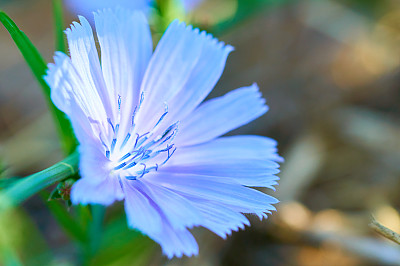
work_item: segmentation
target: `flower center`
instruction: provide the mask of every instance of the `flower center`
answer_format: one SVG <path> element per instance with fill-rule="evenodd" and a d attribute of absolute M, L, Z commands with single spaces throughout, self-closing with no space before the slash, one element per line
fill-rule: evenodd
<path fill-rule="evenodd" d="M 177 133 L 179 121 L 171 125 L 159 135 L 155 132 L 160 132 L 159 128 L 163 120 L 168 113 L 168 108 L 165 104 L 165 110 L 151 130 L 151 131 L 139 134 L 135 126 L 135 115 L 140 108 L 143 98 L 143 92 L 138 106 L 134 110 L 132 114 L 130 127 L 127 131 L 126 135 L 122 135 L 119 131 L 120 127 L 119 123 L 114 126 L 110 118 L 107 119 L 109 127 L 111 128 L 110 145 L 106 145 L 102 139 L 103 146 L 105 147 L 105 155 L 110 161 L 111 175 L 115 175 L 119 178 L 123 177 L 130 180 L 135 180 L 142 177 L 147 173 L 153 171 L 157 171 L 159 167 L 165 164 L 175 152 L 176 148 L 172 142 Z M 121 101 L 121 97 L 118 98 L 118 108 L 120 112 Z M 120 121 L 120 114 L 119 116 L 117 120 Z"/>

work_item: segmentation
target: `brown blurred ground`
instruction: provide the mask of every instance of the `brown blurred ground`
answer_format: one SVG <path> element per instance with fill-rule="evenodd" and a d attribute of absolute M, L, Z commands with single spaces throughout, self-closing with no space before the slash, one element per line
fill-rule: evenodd
<path fill-rule="evenodd" d="M 375 18 L 363 15 L 345 5 L 331 1 L 301 2 L 262 11 L 231 29 L 220 38 L 236 48 L 229 59 L 223 76 L 212 95 L 220 95 L 235 88 L 257 82 L 271 107 L 269 113 L 251 124 L 233 133 L 267 135 L 278 140 L 281 153 L 287 161 L 282 166 L 281 183 L 274 194 L 282 201 L 269 221 L 260 222 L 252 217 L 253 227 L 236 233 L 225 242 L 203 229 L 195 230 L 200 245 L 200 257 L 169 261 L 168 265 L 400 265 L 400 248 L 373 233 L 368 227 L 371 214 L 388 227 L 400 233 L 400 192 L 400 94 L 399 83 L 400 5 L 395 1 L 386 1 L 387 5 Z M 22 58 L 5 30 L 0 29 L 0 151 L 9 175 L 25 175 L 49 166 L 62 157 L 53 126 L 38 88 Z M 49 61 L 53 52 L 52 23 L 48 0 L 27 1 L 17 0 L 0 5 L 26 33 Z M 66 240 L 39 202 L 25 205 L 53 249 L 61 249 Z M 159 264 L 164 260 L 157 257 L 152 264 Z"/>

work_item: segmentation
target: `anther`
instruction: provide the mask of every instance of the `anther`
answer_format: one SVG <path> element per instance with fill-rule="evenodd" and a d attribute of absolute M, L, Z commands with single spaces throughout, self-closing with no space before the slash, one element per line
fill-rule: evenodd
<path fill-rule="evenodd" d="M 112 141 L 111 146 L 111 152 L 113 152 L 116 144 L 117 139 L 115 137 Z"/>
<path fill-rule="evenodd" d="M 125 138 L 122 144 L 121 145 L 121 149 L 124 147 L 131 136 L 131 135 L 132 134 L 128 133 Z"/>
<path fill-rule="evenodd" d="M 118 170 L 122 168 L 127 164 L 125 162 L 121 164 L 114 168 L 114 170 Z"/>
<path fill-rule="evenodd" d="M 128 153 L 124 155 L 119 161 L 120 162 L 126 159 L 130 156 L 131 156 L 131 153 Z"/>

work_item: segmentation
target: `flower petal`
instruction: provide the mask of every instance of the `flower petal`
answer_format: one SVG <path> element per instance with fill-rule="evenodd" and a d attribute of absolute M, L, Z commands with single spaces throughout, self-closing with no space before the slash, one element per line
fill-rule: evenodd
<path fill-rule="evenodd" d="M 101 49 L 102 72 L 108 89 L 107 96 L 110 100 L 112 114 L 111 119 L 114 124 L 120 123 L 120 130 L 125 136 L 127 128 L 131 126 L 131 119 L 135 106 L 137 106 L 140 93 L 140 85 L 152 53 L 152 41 L 149 27 L 145 16 L 140 12 L 132 12 L 118 7 L 115 11 L 108 9 L 95 13 L 95 20 L 96 30 Z M 118 117 L 119 112 L 121 116 L 119 121 Z"/>
<path fill-rule="evenodd" d="M 228 93 L 224 96 L 210 100 L 199 106 L 192 114 L 182 121 L 179 127 L 179 132 L 175 139 L 175 143 L 180 146 L 187 146 L 207 142 L 255 119 L 267 112 L 268 108 L 265 104 L 265 100 L 262 98 L 257 85 L 255 84 L 249 87 L 240 88 Z"/>
<path fill-rule="evenodd" d="M 94 184 L 88 180 L 90 178 L 81 178 L 73 185 L 71 193 L 71 200 L 73 204 L 84 204 L 82 205 L 91 204 L 95 204 L 108 205 L 112 204 L 115 200 L 121 200 L 125 197 L 117 180 L 110 178 L 105 178 L 102 182 L 98 184 Z"/>
<path fill-rule="evenodd" d="M 202 217 L 200 213 L 193 206 L 190 202 L 183 197 L 166 188 L 162 187 L 157 184 L 147 182 L 145 177 L 140 181 L 136 181 L 142 183 L 142 191 L 146 193 L 158 207 L 168 220 L 172 228 L 180 230 L 192 227 L 198 225 L 202 222 Z"/>
<path fill-rule="evenodd" d="M 157 234 L 152 236 L 150 234 L 149 236 L 161 245 L 164 254 L 170 259 L 175 256 L 179 258 L 185 255 L 187 256 L 198 255 L 198 245 L 195 239 L 191 233 L 186 229 L 178 230 L 171 227 L 168 223 L 163 223 L 162 233 Z"/>
<path fill-rule="evenodd" d="M 128 221 L 129 227 L 137 229 L 151 237 L 154 235 L 158 235 L 162 230 L 163 222 L 160 212 L 156 208 L 156 207 L 149 197 L 141 190 L 141 185 L 139 182 L 126 180 L 127 179 L 122 178 L 124 189 L 125 195 L 125 209 Z"/>
<path fill-rule="evenodd" d="M 217 178 L 208 176 L 203 176 L 190 174 L 170 173 L 159 173 L 146 176 L 147 180 L 153 183 L 157 183 L 162 186 L 168 188 L 185 197 L 194 197 L 214 201 L 220 204 L 222 204 L 236 211 L 246 213 L 253 213 L 257 215 L 261 218 L 264 217 L 264 213 L 276 209 L 271 205 L 278 202 L 275 198 L 254 189 L 245 187 L 234 181 L 227 178 L 221 177 Z"/>
<path fill-rule="evenodd" d="M 226 238 L 227 235 L 231 234 L 232 231 L 236 231 L 240 229 L 244 229 L 244 225 L 250 225 L 249 221 L 244 215 L 229 208 L 221 204 L 212 201 L 196 199 L 193 199 L 192 204 L 200 211 L 203 216 L 203 221 L 201 225 L 223 238 Z"/>
<path fill-rule="evenodd" d="M 278 169 L 279 165 L 273 161 L 280 161 L 281 157 L 277 156 L 276 141 L 265 137 L 257 136 L 232 136 L 215 139 L 209 142 L 197 145 L 184 147 L 179 148 L 164 167 L 159 170 L 163 172 L 185 173 L 212 176 L 221 176 L 231 178 L 243 185 L 248 186 L 273 188 L 279 178 L 275 176 L 279 171 Z"/>
<path fill-rule="evenodd" d="M 179 229 L 173 228 L 164 214 L 149 195 L 147 194 L 148 190 L 141 181 L 135 180 L 137 181 L 123 181 L 126 189 L 125 206 L 129 226 L 139 230 L 160 244 L 164 253 L 170 258 L 174 256 L 181 257 L 183 254 L 189 256 L 198 254 L 198 246 L 194 238 L 188 230 L 184 228 Z"/>
<path fill-rule="evenodd" d="M 109 175 L 110 169 L 108 169 L 109 162 L 108 160 L 97 146 L 89 145 L 81 145 L 79 148 L 81 154 L 80 159 L 80 173 L 82 177 L 74 185 L 71 192 L 71 199 L 74 204 L 95 204 L 110 205 L 116 200 L 121 200 L 125 197 L 119 181 L 116 177 L 110 177 Z"/>
<path fill-rule="evenodd" d="M 170 106 L 168 115 L 165 118 L 164 124 L 169 125 L 186 117 L 204 100 L 214 87 L 221 75 L 225 67 L 226 60 L 229 54 L 233 49 L 233 47 L 220 42 L 209 34 L 204 37 L 204 45 L 202 49 L 200 57 L 196 65 L 193 69 L 188 80 L 186 82 L 183 88 L 167 103 Z"/>
<path fill-rule="evenodd" d="M 67 36 L 69 48 L 72 64 L 80 76 L 81 85 L 78 89 L 82 90 L 83 96 L 90 105 L 87 107 L 94 113 L 91 118 L 94 120 L 106 122 L 111 112 L 110 100 L 108 96 L 107 90 L 101 69 L 97 51 L 91 27 L 86 19 L 80 16 L 80 24 L 74 21 L 70 28 L 65 31 Z"/>
<path fill-rule="evenodd" d="M 100 107 L 93 107 L 95 100 L 100 101 L 96 92 L 92 95 L 92 91 L 86 92 L 80 75 L 72 64 L 70 58 L 66 55 L 60 52 L 57 52 L 54 58 L 55 62 L 54 64 L 49 64 L 47 74 L 44 78 L 50 87 L 51 89 L 51 98 L 54 104 L 70 118 L 76 135 L 80 143 L 85 143 L 91 140 L 98 142 L 98 133 L 94 132 L 87 117 L 94 117 L 105 111 Z"/>
<path fill-rule="evenodd" d="M 182 162 L 178 165 L 170 165 L 163 167 L 158 171 L 161 173 L 181 173 L 228 178 L 234 180 L 242 185 L 257 187 L 267 187 L 273 189 L 275 189 L 272 187 L 278 183 L 275 181 L 279 179 L 274 175 L 280 172 L 278 169 L 279 165 L 272 161 L 250 160 L 238 159 L 240 160 L 212 160 L 212 158 L 208 161 L 200 161 L 196 163 L 186 164 Z"/>
<path fill-rule="evenodd" d="M 271 160 L 281 162 L 282 158 L 277 154 L 276 141 L 270 138 L 261 136 L 251 135 L 242 135 L 238 136 L 231 136 L 218 138 L 208 142 L 192 146 L 179 147 L 179 149 L 175 152 L 173 157 L 169 160 L 169 164 L 177 165 L 180 162 L 187 164 L 199 162 L 206 162 L 223 159 L 226 160 L 248 159 L 265 160 Z"/>
<path fill-rule="evenodd" d="M 153 126 L 164 112 L 165 104 L 167 104 L 170 112 L 179 113 L 186 108 L 185 113 L 194 105 L 193 109 L 206 97 L 213 87 L 218 79 L 224 67 L 226 58 L 228 54 L 231 50 L 230 46 L 225 47 L 222 43 L 218 43 L 212 36 L 186 25 L 175 20 L 170 25 L 157 46 L 145 75 L 141 89 L 145 94 L 143 104 L 137 116 L 137 124 L 144 125 L 148 125 L 143 128 L 144 132 L 150 131 Z M 175 115 L 168 114 L 167 118 L 173 118 Z M 165 125 L 170 125 L 166 121 Z"/>

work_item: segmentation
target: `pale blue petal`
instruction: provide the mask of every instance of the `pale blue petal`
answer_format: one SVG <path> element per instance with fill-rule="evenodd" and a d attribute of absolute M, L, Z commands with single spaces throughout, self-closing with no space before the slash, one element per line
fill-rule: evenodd
<path fill-rule="evenodd" d="M 218 160 L 214 160 L 210 156 L 210 160 L 187 164 L 183 161 L 178 164 L 180 165 L 171 165 L 169 164 L 163 167 L 158 171 L 162 173 L 166 172 L 171 173 L 183 173 L 201 175 L 219 177 L 225 177 L 234 180 L 242 185 L 249 186 L 274 188 L 271 186 L 275 185 L 278 179 L 275 174 L 279 173 L 278 164 L 272 161 L 268 161 L 243 159 L 229 160 L 224 159 Z"/>
<path fill-rule="evenodd" d="M 96 185 L 106 180 L 110 174 L 110 163 L 109 159 L 107 159 L 102 151 L 102 147 L 95 145 L 81 145 L 78 147 L 80 154 L 80 163 L 79 168 L 81 176 L 91 183 Z"/>
<path fill-rule="evenodd" d="M 160 212 L 156 208 L 149 197 L 145 193 L 140 190 L 141 184 L 138 182 L 126 180 L 123 176 L 122 181 L 124 186 L 125 198 L 125 211 L 127 216 L 128 222 L 129 227 L 137 229 L 151 237 L 162 233 L 163 221 Z"/>
<path fill-rule="evenodd" d="M 141 181 L 128 181 L 124 180 L 124 186 L 126 195 L 125 200 L 125 209 L 128 220 L 128 225 L 132 228 L 138 229 L 160 244 L 164 253 L 170 258 L 174 256 L 180 257 L 184 255 L 189 256 L 198 254 L 198 246 L 194 238 L 188 230 L 184 228 L 178 229 L 172 227 L 167 218 L 160 208 L 146 192 L 149 192 L 149 188 L 145 187 Z M 175 206 L 171 206 L 170 209 L 174 207 Z"/>
<path fill-rule="evenodd" d="M 264 213 L 276 209 L 271 205 L 278 202 L 275 198 L 251 188 L 245 187 L 236 182 L 227 178 L 221 177 L 217 178 L 213 177 L 188 174 L 166 173 L 159 173 L 157 174 L 149 175 L 145 177 L 152 182 L 158 182 L 160 185 L 170 189 L 186 197 L 194 197 L 217 202 L 217 203 L 225 205 L 234 210 L 246 213 L 253 213 L 261 217 L 262 217 Z"/>
<path fill-rule="evenodd" d="M 246 186 L 275 188 L 273 186 L 277 184 L 278 177 L 274 176 L 280 171 L 278 169 L 279 165 L 273 161 L 280 161 L 281 157 L 277 156 L 276 141 L 269 138 L 258 136 L 233 136 L 231 137 L 224 137 L 213 140 L 209 142 L 197 145 L 184 147 L 179 147 L 167 164 L 159 171 L 163 172 L 167 171 L 170 172 L 195 174 L 213 176 L 219 176 L 231 178 L 241 184 Z"/>
<path fill-rule="evenodd" d="M 189 101 L 188 104 L 197 104 L 204 99 L 214 85 L 223 69 L 226 57 L 230 50 L 205 33 L 179 22 L 175 20 L 170 25 L 157 46 L 145 75 L 141 89 L 145 93 L 143 104 L 138 114 L 136 121 L 144 132 L 150 131 L 159 118 L 165 111 L 166 104 L 170 112 L 176 112 L 183 108 L 184 103 L 180 102 L 176 104 L 177 101 Z M 200 76 L 204 78 L 207 73 L 210 75 L 209 80 L 203 80 L 205 83 L 200 85 L 197 75 L 204 69 L 206 63 L 210 64 L 215 63 L 215 66 L 209 65 L 210 69 Z M 171 119 L 176 115 L 168 114 L 167 119 Z M 214 55 L 217 57 L 213 60 L 209 59 Z M 164 120 L 165 125 L 169 127 L 169 123 L 165 122 Z M 186 91 L 179 94 L 182 90 Z"/>
<path fill-rule="evenodd" d="M 174 229 L 167 223 L 163 223 L 162 233 L 153 236 L 149 235 L 150 237 L 161 245 L 163 253 L 170 259 L 175 256 L 179 258 L 184 255 L 189 257 L 193 255 L 198 255 L 199 250 L 198 245 L 195 239 L 191 233 L 187 229 L 179 230 Z"/>
<path fill-rule="evenodd" d="M 71 193 L 71 201 L 75 204 L 95 204 L 110 205 L 116 200 L 121 200 L 125 197 L 118 179 L 109 175 L 110 171 L 108 167 L 109 161 L 97 147 L 92 145 L 79 146 L 81 156 L 80 159 L 80 174 L 83 177 L 74 184 Z"/>
<path fill-rule="evenodd" d="M 54 58 L 55 62 L 54 64 L 49 64 L 47 74 L 44 78 L 51 89 L 51 98 L 54 104 L 69 117 L 72 123 L 74 131 L 80 143 L 83 144 L 89 142 L 99 144 L 98 135 L 91 126 L 88 117 L 94 117 L 98 114 L 96 106 L 95 108 L 96 101 L 100 101 L 97 94 L 90 95 L 90 91 L 86 92 L 80 75 L 72 64 L 70 58 L 66 55 L 60 52 L 57 52 Z"/>
<path fill-rule="evenodd" d="M 256 84 L 249 87 L 240 88 L 228 93 L 224 96 L 214 99 L 208 101 L 199 106 L 192 114 L 182 121 L 179 127 L 179 133 L 175 139 L 175 143 L 180 146 L 186 146 L 204 143 L 222 135 L 255 119 L 267 112 L 268 108 L 265 104 L 265 100 L 261 96 Z"/>
<path fill-rule="evenodd" d="M 151 198 L 154 203 L 168 220 L 171 225 L 174 229 L 182 230 L 188 227 L 189 228 L 200 224 L 203 220 L 201 214 L 194 208 L 192 204 L 183 197 L 166 188 L 161 187 L 157 184 L 147 182 L 145 177 L 141 181 L 137 181 L 143 185 L 142 190 L 144 192 Z"/>
<path fill-rule="evenodd" d="M 169 108 L 169 112 L 164 121 L 165 126 L 171 124 L 177 121 L 181 121 L 191 113 L 206 97 L 212 90 L 219 79 L 225 67 L 226 60 L 229 54 L 233 49 L 233 47 L 220 42 L 209 34 L 201 36 L 204 38 L 204 43 L 199 60 L 194 68 L 184 86 L 176 95 L 167 102 Z"/>
<path fill-rule="evenodd" d="M 94 114 L 90 117 L 94 120 L 106 122 L 111 112 L 110 100 L 108 96 L 107 88 L 105 84 L 95 43 L 91 27 L 86 19 L 80 16 L 80 24 L 74 21 L 70 29 L 67 29 L 66 32 L 69 48 L 72 64 L 79 74 L 82 85 L 84 85 L 77 89 L 82 90 L 84 97 L 89 104 L 88 108 Z"/>
<path fill-rule="evenodd" d="M 180 161 L 186 164 L 194 163 L 204 161 L 206 162 L 214 160 L 247 159 L 266 160 L 281 161 L 281 157 L 277 153 L 277 142 L 271 138 L 253 135 L 241 135 L 237 136 L 222 137 L 205 143 L 192 146 L 181 147 L 176 151 L 171 159 L 169 164 L 179 164 Z"/>
<path fill-rule="evenodd" d="M 77 181 L 73 186 L 71 192 L 71 202 L 74 204 L 84 204 L 82 205 L 91 204 L 95 204 L 108 205 L 112 204 L 115 200 L 123 200 L 124 196 L 119 183 L 117 179 L 108 178 L 104 175 L 104 180 L 97 184 L 93 184 L 93 182 L 90 182 L 90 177 L 86 178 L 82 178 Z"/>
<path fill-rule="evenodd" d="M 212 201 L 198 199 L 198 198 L 192 199 L 192 204 L 200 211 L 204 218 L 201 225 L 223 238 L 232 233 L 232 231 L 237 231 L 240 229 L 244 229 L 245 225 L 250 225 L 248 219 L 242 214 L 238 212 L 234 211 L 226 206 L 217 203 Z"/>
<path fill-rule="evenodd" d="M 120 123 L 120 131 L 125 137 L 127 128 L 131 126 L 131 118 L 135 107 L 138 103 L 140 87 L 143 77 L 152 53 L 153 46 L 149 27 L 146 19 L 142 13 L 138 12 L 131 12 L 118 7 L 117 11 L 108 9 L 95 13 L 95 20 L 96 30 L 101 49 L 102 72 L 108 89 L 107 91 L 112 111 L 111 121 L 115 124 Z M 121 114 L 120 121 L 122 122 L 117 121 L 118 115 Z"/>

